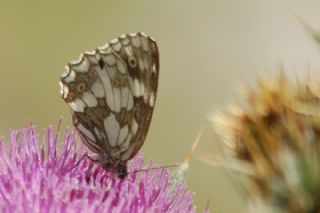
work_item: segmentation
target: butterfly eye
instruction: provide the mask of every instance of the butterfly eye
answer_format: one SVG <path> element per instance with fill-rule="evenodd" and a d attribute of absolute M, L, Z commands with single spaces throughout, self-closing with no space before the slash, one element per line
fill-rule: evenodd
<path fill-rule="evenodd" d="M 130 57 L 128 60 L 128 62 L 131 68 L 132 66 L 133 68 L 136 67 L 137 63 L 136 59 L 134 57 Z"/>
<path fill-rule="evenodd" d="M 81 84 L 77 85 L 77 91 L 80 92 L 80 93 L 85 91 L 86 87 L 87 86 L 83 83 L 79 83 Z"/>

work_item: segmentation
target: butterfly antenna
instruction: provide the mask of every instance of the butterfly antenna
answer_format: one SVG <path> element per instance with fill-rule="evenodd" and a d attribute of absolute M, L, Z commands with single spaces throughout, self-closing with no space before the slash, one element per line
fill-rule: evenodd
<path fill-rule="evenodd" d="M 176 167 L 180 166 L 180 164 L 178 163 L 170 165 L 169 165 L 158 167 L 143 169 L 136 170 L 129 172 L 128 173 L 128 174 L 141 172 L 153 170 L 160 169 L 162 169 Z"/>

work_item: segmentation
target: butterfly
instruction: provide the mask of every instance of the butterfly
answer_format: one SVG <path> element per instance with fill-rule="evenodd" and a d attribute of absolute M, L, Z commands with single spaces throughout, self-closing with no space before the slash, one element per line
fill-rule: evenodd
<path fill-rule="evenodd" d="M 150 37 L 141 32 L 122 35 L 112 40 L 103 46 L 91 51 L 84 52 L 77 61 L 70 62 L 66 67 L 66 72 L 61 76 L 60 80 L 61 92 L 63 100 L 67 103 L 71 110 L 73 123 L 79 134 L 82 141 L 95 155 L 94 161 L 100 163 L 104 169 L 111 170 L 117 174 L 120 179 L 124 178 L 128 175 L 127 166 L 127 162 L 134 157 L 144 143 L 149 127 L 152 116 L 156 98 L 159 73 L 159 54 L 156 42 Z"/>

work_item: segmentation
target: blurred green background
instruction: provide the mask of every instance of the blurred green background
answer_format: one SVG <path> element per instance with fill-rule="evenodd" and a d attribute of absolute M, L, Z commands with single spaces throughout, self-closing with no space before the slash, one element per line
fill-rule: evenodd
<path fill-rule="evenodd" d="M 211 167 L 201 162 L 196 158 L 206 152 L 219 152 L 215 148 L 215 135 L 210 132 L 211 127 L 206 117 L 212 112 L 224 109 L 228 103 L 238 96 L 236 89 L 242 82 L 251 84 L 257 73 L 276 72 L 280 61 L 292 75 L 308 70 L 310 66 L 317 69 L 320 64 L 320 52 L 318 46 L 290 15 L 289 10 L 295 10 L 312 24 L 320 26 L 320 1 L 248 0 L 217 0 L 195 1 L 188 0 L 134 1 L 84 0 L 50 1 L 31 0 L 27 1 L 1 1 L 0 14 L 0 108 L 0 133 L 7 138 L 9 128 L 17 129 L 25 127 L 31 121 L 39 127 L 46 127 L 50 124 L 57 124 L 60 116 L 64 117 L 63 126 L 71 126 L 70 111 L 60 97 L 58 83 L 59 78 L 69 60 L 78 59 L 81 52 L 94 49 L 122 33 L 129 32 L 143 31 L 157 40 L 160 51 L 160 81 L 157 102 L 153 119 L 147 139 L 142 149 L 145 157 L 163 165 L 182 162 L 201 127 L 205 126 L 206 130 L 193 159 L 188 177 L 189 187 L 196 192 L 195 201 L 199 210 L 203 210 L 209 200 L 211 212 L 245 212 L 243 196 L 224 173 L 223 169 Z"/>

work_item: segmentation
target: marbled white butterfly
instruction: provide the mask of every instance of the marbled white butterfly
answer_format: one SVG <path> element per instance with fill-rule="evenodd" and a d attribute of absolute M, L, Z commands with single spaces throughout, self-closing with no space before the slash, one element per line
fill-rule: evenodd
<path fill-rule="evenodd" d="M 111 41 L 102 47 L 100 47 L 93 51 L 83 53 L 78 61 L 70 62 L 60 80 L 62 98 L 68 104 L 72 111 L 73 123 L 79 134 L 82 140 L 88 147 L 92 151 L 97 155 L 94 161 L 100 163 L 106 170 L 110 169 L 118 174 L 119 178 L 123 178 L 127 176 L 127 161 L 134 157 L 143 144 L 148 130 L 155 102 L 158 82 L 159 70 L 159 55 L 156 42 L 150 37 L 142 33 L 132 33 L 123 35 Z"/>

